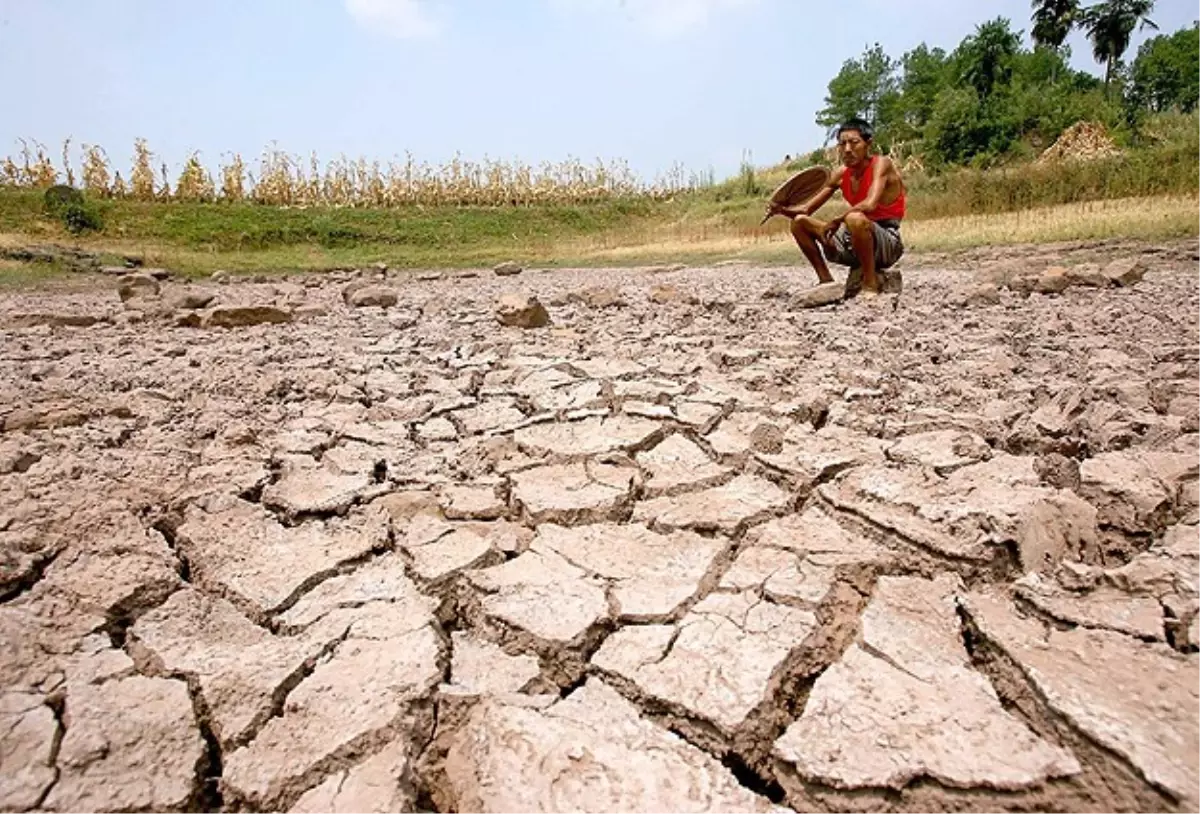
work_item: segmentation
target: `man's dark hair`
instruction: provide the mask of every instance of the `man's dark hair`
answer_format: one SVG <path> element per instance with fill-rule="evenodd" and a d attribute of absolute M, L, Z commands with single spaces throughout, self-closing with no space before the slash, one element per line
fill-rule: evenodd
<path fill-rule="evenodd" d="M 845 120 L 838 128 L 835 137 L 839 138 L 844 131 L 850 130 L 854 130 L 859 132 L 864 141 L 870 142 L 873 138 L 873 129 L 870 123 L 863 119 L 855 117 Z"/>

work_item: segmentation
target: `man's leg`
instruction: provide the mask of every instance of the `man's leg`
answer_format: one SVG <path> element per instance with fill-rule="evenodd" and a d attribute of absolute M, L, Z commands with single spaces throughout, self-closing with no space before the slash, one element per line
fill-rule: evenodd
<path fill-rule="evenodd" d="M 862 292 L 876 294 L 881 290 L 876 273 L 875 242 L 872 223 L 866 215 L 858 212 L 851 212 L 846 218 L 844 222 L 850 234 L 854 251 L 862 270 Z"/>
<path fill-rule="evenodd" d="M 821 239 L 826 223 L 810 216 L 799 215 L 793 219 L 791 225 L 791 232 L 799 247 L 816 272 L 820 283 L 832 282 L 833 278 L 818 243 Z"/>

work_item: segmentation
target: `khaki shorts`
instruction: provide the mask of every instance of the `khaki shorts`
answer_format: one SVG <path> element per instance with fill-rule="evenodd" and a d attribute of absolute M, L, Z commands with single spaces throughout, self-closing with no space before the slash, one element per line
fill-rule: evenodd
<path fill-rule="evenodd" d="M 896 263 L 903 255 L 904 249 L 900 233 L 900 221 L 896 220 L 872 221 L 872 232 L 874 239 L 874 251 L 876 268 L 880 270 L 888 268 Z M 843 222 L 832 237 L 833 251 L 820 243 L 827 261 L 854 268 L 860 265 L 857 257 L 854 252 L 850 233 Z"/>

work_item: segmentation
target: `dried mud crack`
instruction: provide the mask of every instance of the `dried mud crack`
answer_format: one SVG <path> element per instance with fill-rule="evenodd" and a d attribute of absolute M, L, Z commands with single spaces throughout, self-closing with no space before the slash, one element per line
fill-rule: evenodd
<path fill-rule="evenodd" d="M 11 294 L 0 306 L 0 758 L 0 810 L 549 811 L 1194 810 L 1200 802 L 1200 531 L 1200 356 L 1193 347 L 1200 314 L 1190 247 L 1122 247 L 1120 283 L 1041 294 L 1027 281 L 1062 259 L 1100 267 L 1070 279 L 1100 279 L 1110 245 L 1010 249 L 906 268 L 904 296 L 791 311 L 777 293 L 811 283 L 801 271 L 736 266 L 649 273 L 636 269 L 436 277 L 374 270 L 264 283 L 163 283 L 159 295 L 122 302 L 113 288 Z M 533 294 L 549 306 L 551 325 L 530 329 L 501 325 L 494 310 L 502 294 Z M 233 317 L 182 319 L 165 305 L 192 288 Z M 394 292 L 396 305 L 355 307 L 342 292 L 368 283 Z"/>

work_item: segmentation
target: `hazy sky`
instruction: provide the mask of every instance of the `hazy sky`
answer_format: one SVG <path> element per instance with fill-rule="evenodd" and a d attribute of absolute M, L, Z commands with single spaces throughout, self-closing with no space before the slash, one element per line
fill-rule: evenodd
<path fill-rule="evenodd" d="M 17 137 L 37 138 L 59 153 L 63 137 L 103 145 L 121 169 L 128 166 L 133 139 L 141 135 L 176 173 L 186 152 L 197 148 L 211 168 L 223 152 L 239 151 L 251 164 L 272 140 L 291 153 L 377 158 L 384 161 L 410 150 L 418 161 L 443 162 L 459 151 L 466 159 L 626 159 L 635 171 L 649 178 L 678 162 L 694 172 L 712 168 L 719 178 L 735 172 L 745 150 L 758 165 L 819 146 L 824 134 L 812 120 L 839 65 L 877 40 L 894 57 L 922 42 L 951 49 L 981 21 L 1003 15 L 1028 32 L 1030 0 L 848 0 L 818 4 L 804 0 L 206 0 L 0 0 L 0 71 L 5 96 L 0 121 L 0 155 L 17 153 Z M 1152 16 L 1166 32 L 1197 19 L 1196 0 L 1159 0 Z M 1088 45 L 1077 32 L 1070 41 L 1074 66 L 1099 73 Z M 1131 59 L 1139 43 L 1155 32 L 1138 32 L 1128 55 Z"/>

